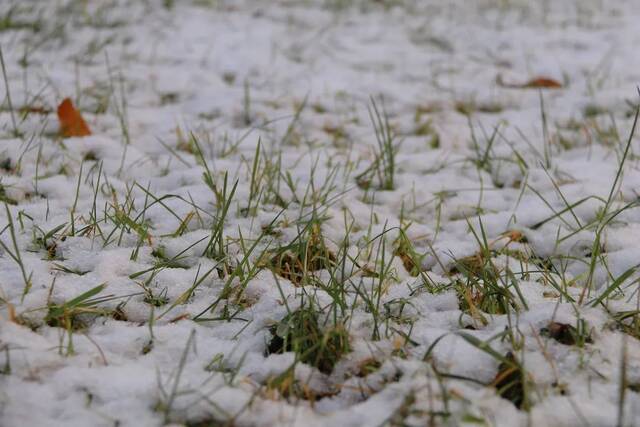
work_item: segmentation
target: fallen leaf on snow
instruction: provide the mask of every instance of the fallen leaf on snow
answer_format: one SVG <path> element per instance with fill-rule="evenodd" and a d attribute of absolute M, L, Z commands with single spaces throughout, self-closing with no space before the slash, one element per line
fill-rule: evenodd
<path fill-rule="evenodd" d="M 70 98 L 65 98 L 60 104 L 57 109 L 57 114 L 60 122 L 61 132 L 62 136 L 66 138 L 71 137 L 78 137 L 91 135 L 91 132 L 88 126 L 84 120 L 81 114 L 74 106 Z"/>
<path fill-rule="evenodd" d="M 553 79 L 544 77 L 538 77 L 528 81 L 523 87 L 528 88 L 561 88 L 564 86 L 557 81 Z"/>
<path fill-rule="evenodd" d="M 505 88 L 524 89 L 537 88 L 554 89 L 558 89 L 563 88 L 563 84 L 554 79 L 542 76 L 536 77 L 531 79 L 525 83 L 517 84 L 509 83 L 505 83 L 500 75 L 496 79 L 497 85 Z"/>

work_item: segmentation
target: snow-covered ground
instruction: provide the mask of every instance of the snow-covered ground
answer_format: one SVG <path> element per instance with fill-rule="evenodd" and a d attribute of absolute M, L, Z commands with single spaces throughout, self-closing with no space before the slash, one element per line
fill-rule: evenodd
<path fill-rule="evenodd" d="M 640 3 L 636 0 L 445 0 L 323 0 L 37 1 L 5 0 L 0 3 L 0 45 L 4 61 L 0 125 L 0 426 L 300 425 L 375 426 L 385 425 L 604 426 L 640 424 L 640 298 L 636 268 L 640 263 L 640 137 L 629 138 L 640 97 Z M 70 96 L 92 130 L 91 136 L 61 138 L 56 107 Z"/>

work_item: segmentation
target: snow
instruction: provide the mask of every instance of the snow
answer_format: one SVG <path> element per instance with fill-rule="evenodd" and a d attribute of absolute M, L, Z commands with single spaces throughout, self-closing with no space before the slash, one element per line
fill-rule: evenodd
<path fill-rule="evenodd" d="M 638 137 L 634 135 L 621 177 L 617 178 L 638 101 L 640 3 L 632 0 L 568 0 L 563 2 L 430 0 L 378 1 L 300 0 L 49 2 L 8 0 L 0 5 L 7 27 L 0 26 L 0 42 L 19 135 L 15 134 L 4 83 L 0 119 L 0 196 L 10 202 L 0 217 L 0 425 L 121 426 L 180 425 L 208 421 L 238 425 L 352 426 L 403 425 L 471 425 L 514 426 L 637 425 L 640 414 L 640 342 L 613 315 L 638 311 L 638 274 L 634 271 L 607 294 L 616 279 L 638 265 L 640 231 Z M 266 354 L 274 326 L 306 301 L 314 301 L 331 318 L 334 296 L 326 286 L 298 285 L 263 266 L 269 256 L 297 239 L 307 220 L 322 216 L 320 231 L 332 253 L 349 252 L 342 270 L 310 272 L 322 284 L 343 279 L 346 309 L 340 313 L 351 347 L 329 374 L 296 360 L 295 353 Z M 510 271 L 520 293 L 510 313 L 481 313 L 465 308 L 459 289 L 460 260 L 477 255 L 485 238 L 497 268 Z M 393 190 L 363 189 L 356 177 L 367 170 L 375 157 L 376 139 L 370 117 L 371 99 L 386 112 L 399 144 Z M 472 341 L 481 339 L 502 357 L 511 352 L 526 371 L 532 405 L 529 412 L 500 396 L 493 385 L 501 362 Z M 209 172 L 220 193 L 226 176 L 228 196 L 238 181 L 222 231 L 230 265 L 235 268 L 248 255 L 247 277 L 224 276 L 219 261 L 204 254 L 223 205 L 202 177 Z M 71 335 L 47 316 L 51 307 L 60 306 L 103 283 L 97 312 L 80 315 L 81 326 Z M 55 108 L 68 95 L 81 110 L 93 135 L 60 139 Z M 566 345 L 540 332 L 552 322 L 586 326 L 590 339 L 583 345 Z M 401 229 L 414 247 L 430 286 L 410 274 L 400 256 L 391 257 Z M 289 372 L 315 399 L 287 396 L 268 385 Z M 258 166 L 276 187 L 253 194 L 252 169 L 258 142 L 262 145 Z M 561 89 L 529 89 L 506 87 L 544 76 L 563 84 Z M 373 358 L 381 365 L 368 375 L 358 375 L 363 363 Z M 380 325 L 364 298 L 378 298 Z M 31 286 L 25 290 L 25 277 L 15 257 L 16 245 Z M 624 208 L 604 226 L 603 207 L 610 214 Z M 385 266 L 375 261 L 385 242 Z M 507 232 L 520 232 L 524 239 L 509 240 Z M 553 271 L 541 272 L 543 261 L 553 264 Z M 224 320 L 226 301 L 234 315 Z M 34 106 L 48 111 L 22 114 Z M 139 229 L 122 222 L 129 216 Z"/>

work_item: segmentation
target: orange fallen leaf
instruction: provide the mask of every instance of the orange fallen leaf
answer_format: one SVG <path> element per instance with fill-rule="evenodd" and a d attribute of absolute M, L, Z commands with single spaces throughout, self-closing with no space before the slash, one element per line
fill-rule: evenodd
<path fill-rule="evenodd" d="M 74 106 L 70 98 L 65 98 L 60 104 L 57 109 L 57 113 L 60 123 L 62 136 L 67 138 L 70 137 L 78 137 L 91 135 L 91 132 L 88 126 L 84 120 L 81 114 Z"/>
<path fill-rule="evenodd" d="M 530 80 L 522 87 L 529 88 L 561 88 L 564 86 L 557 81 L 553 79 L 544 77 L 538 77 Z"/>
<path fill-rule="evenodd" d="M 502 76 L 498 75 L 496 79 L 496 83 L 500 86 L 505 88 L 522 89 L 538 88 L 549 89 L 559 89 L 563 87 L 563 84 L 554 79 L 542 76 L 536 77 L 531 79 L 525 83 L 506 83 L 502 80 Z"/>

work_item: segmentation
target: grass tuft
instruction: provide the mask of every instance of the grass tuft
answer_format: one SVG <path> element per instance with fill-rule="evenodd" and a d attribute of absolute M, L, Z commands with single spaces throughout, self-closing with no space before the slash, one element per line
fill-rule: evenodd
<path fill-rule="evenodd" d="M 311 305 L 301 308 L 288 314 L 285 318 L 271 328 L 272 338 L 267 347 L 266 354 L 278 354 L 291 351 L 295 353 L 297 360 L 315 367 L 325 374 L 329 374 L 342 356 L 350 351 L 349 335 L 342 325 L 337 325 L 324 329 L 319 322 L 319 315 Z"/>

